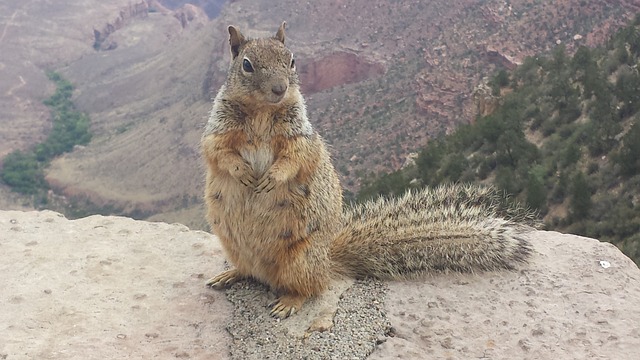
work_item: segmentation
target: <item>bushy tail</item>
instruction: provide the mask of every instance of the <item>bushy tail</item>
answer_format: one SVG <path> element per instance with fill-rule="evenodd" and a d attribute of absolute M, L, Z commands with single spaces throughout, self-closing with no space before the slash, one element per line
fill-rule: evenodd
<path fill-rule="evenodd" d="M 512 269 L 519 263 L 525 261 L 531 250 L 529 244 L 521 235 L 534 227 L 538 227 L 535 213 L 508 200 L 502 192 L 490 187 L 454 184 L 408 192 L 400 198 L 390 199 L 383 198 L 358 205 L 346 211 L 344 218 L 345 226 L 332 244 L 331 257 L 339 272 L 345 275 L 358 278 L 367 276 L 385 279 L 411 278 L 429 272 L 451 271 L 466 272 L 481 270 Z"/>

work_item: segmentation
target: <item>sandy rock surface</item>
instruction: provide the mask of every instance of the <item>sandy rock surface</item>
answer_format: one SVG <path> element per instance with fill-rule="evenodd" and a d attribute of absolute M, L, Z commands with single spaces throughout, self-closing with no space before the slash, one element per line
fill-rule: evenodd
<path fill-rule="evenodd" d="M 223 252 L 207 233 L 188 230 L 185 226 L 137 221 L 125 218 L 96 216 L 70 221 L 56 212 L 0 212 L 0 350 L 0 359 L 159 359 L 180 358 L 227 359 L 229 336 L 224 329 L 232 308 L 223 294 L 204 287 L 205 277 L 222 269 L 223 261 L 212 261 L 214 255 L 221 257 Z"/>
<path fill-rule="evenodd" d="M 582 237 L 538 230 L 529 237 L 535 252 L 529 263 L 517 272 L 450 276 L 435 276 L 424 281 L 408 283 L 396 282 L 390 283 L 386 301 L 387 314 L 396 334 L 379 347 L 369 359 L 552 359 L 640 359 L 640 269 L 613 245 Z"/>
<path fill-rule="evenodd" d="M 0 211 L 0 359 L 230 359 L 556 359 L 636 359 L 640 348 L 640 269 L 611 245 L 580 237 L 540 231 L 529 234 L 535 253 L 529 264 L 514 272 L 467 275 L 444 274 L 408 282 L 337 281 L 326 294 L 308 302 L 301 312 L 284 321 L 269 318 L 267 304 L 277 296 L 265 287 L 249 281 L 236 284 L 224 293 L 204 288 L 206 279 L 225 269 L 224 255 L 214 236 L 175 224 L 151 223 L 124 218 L 96 216 L 71 221 L 54 212 Z"/>

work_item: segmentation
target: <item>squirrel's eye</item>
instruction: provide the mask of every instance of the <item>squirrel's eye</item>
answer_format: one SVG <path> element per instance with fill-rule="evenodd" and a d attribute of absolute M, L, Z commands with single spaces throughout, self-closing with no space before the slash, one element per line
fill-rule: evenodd
<path fill-rule="evenodd" d="M 293 68 L 295 67 L 295 60 L 293 57 L 291 60 L 290 67 Z"/>
<path fill-rule="evenodd" d="M 244 58 L 243 63 L 243 70 L 246 72 L 250 72 L 248 73 L 254 72 L 254 69 L 250 61 L 246 58 Z"/>

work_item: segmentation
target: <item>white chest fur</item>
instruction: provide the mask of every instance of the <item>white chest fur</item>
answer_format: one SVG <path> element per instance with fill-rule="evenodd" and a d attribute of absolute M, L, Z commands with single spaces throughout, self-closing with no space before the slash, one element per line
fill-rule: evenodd
<path fill-rule="evenodd" d="M 270 145 L 273 128 L 273 116 L 268 112 L 262 112 L 250 121 L 250 125 L 245 129 L 250 145 L 240 151 L 241 156 L 249 163 L 256 176 L 260 176 L 266 172 L 273 163 L 275 155 Z"/>
<path fill-rule="evenodd" d="M 255 175 L 259 176 L 265 173 L 269 168 L 273 162 L 274 155 L 272 149 L 266 144 L 261 144 L 261 145 L 249 147 L 241 150 L 240 153 L 243 158 L 248 162 L 253 170 Z"/>

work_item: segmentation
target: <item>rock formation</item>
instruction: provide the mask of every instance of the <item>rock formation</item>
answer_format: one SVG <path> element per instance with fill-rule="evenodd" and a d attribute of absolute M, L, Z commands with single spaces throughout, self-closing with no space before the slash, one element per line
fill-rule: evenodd
<path fill-rule="evenodd" d="M 492 114 L 496 110 L 499 105 L 500 97 L 492 95 L 492 91 L 485 78 L 485 81 L 481 82 L 474 88 L 473 95 L 474 102 L 478 116 L 486 116 Z"/>
<path fill-rule="evenodd" d="M 195 22 L 204 25 L 209 19 L 207 15 L 204 10 L 196 6 L 189 4 L 185 4 L 184 6 L 174 11 L 174 17 L 180 21 L 182 28 L 186 28 L 190 23 Z"/>
<path fill-rule="evenodd" d="M 143 18 L 149 15 L 149 6 L 146 1 L 140 1 L 139 3 L 131 4 L 126 8 L 122 9 L 117 17 L 113 21 L 109 22 L 100 30 L 94 28 L 94 44 L 93 46 L 95 50 L 114 50 L 117 46 L 117 42 L 108 41 L 108 36 L 125 26 L 131 19 L 138 18 Z"/>
<path fill-rule="evenodd" d="M 298 69 L 302 89 L 305 94 L 310 94 L 326 90 L 336 86 L 357 82 L 383 74 L 385 70 L 383 65 L 370 60 L 351 52 L 338 51 L 316 59 L 305 59 L 305 61 L 300 61 L 301 65 Z"/>

